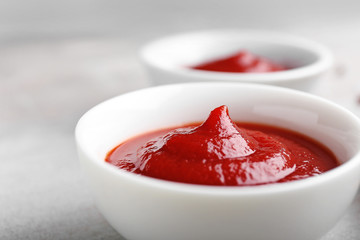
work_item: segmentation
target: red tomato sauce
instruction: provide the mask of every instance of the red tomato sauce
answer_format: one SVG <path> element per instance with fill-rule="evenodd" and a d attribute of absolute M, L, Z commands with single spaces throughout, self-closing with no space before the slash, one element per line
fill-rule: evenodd
<path fill-rule="evenodd" d="M 287 67 L 283 66 L 263 57 L 257 56 L 247 51 L 241 51 L 237 53 L 228 57 L 219 59 L 213 61 L 207 62 L 191 67 L 193 69 L 211 71 L 223 72 L 244 73 L 256 73 L 273 72 L 287 70 Z"/>
<path fill-rule="evenodd" d="M 109 152 L 105 161 L 122 169 L 138 174 L 160 179 L 185 183 L 208 185 L 247 186 L 292 181 L 318 175 L 340 165 L 332 152 L 321 144 L 301 134 L 288 130 L 276 127 L 252 123 L 235 123 L 230 119 L 226 105 L 213 110 L 206 121 L 201 124 L 193 124 L 176 128 L 164 129 L 140 135 L 124 142 Z"/>

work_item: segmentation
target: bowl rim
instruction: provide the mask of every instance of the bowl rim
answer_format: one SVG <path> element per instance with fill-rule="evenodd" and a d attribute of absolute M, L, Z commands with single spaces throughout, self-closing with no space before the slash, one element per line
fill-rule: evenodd
<path fill-rule="evenodd" d="M 333 169 L 318 175 L 303 179 L 280 183 L 274 183 L 262 185 L 248 186 L 218 186 L 183 183 L 165 180 L 155 178 L 132 173 L 114 166 L 104 161 L 106 158 L 100 159 L 90 154 L 83 145 L 80 136 L 84 130 L 82 126 L 90 112 L 95 111 L 108 103 L 132 94 L 140 94 L 153 89 L 165 88 L 163 89 L 189 86 L 211 86 L 215 88 L 217 85 L 232 87 L 245 87 L 269 89 L 278 89 L 279 91 L 290 92 L 299 96 L 317 101 L 330 106 L 334 109 L 341 112 L 353 122 L 357 124 L 360 130 L 360 119 L 353 113 L 349 110 L 329 100 L 304 92 L 297 90 L 275 86 L 246 83 L 233 83 L 229 82 L 223 83 L 211 83 L 213 82 L 201 83 L 184 83 L 164 85 L 141 89 L 133 91 L 113 97 L 94 106 L 82 115 L 75 127 L 75 140 L 79 154 L 81 151 L 86 157 L 86 161 L 90 161 L 101 169 L 116 177 L 138 184 L 145 186 L 168 191 L 192 194 L 218 196 L 222 195 L 237 196 L 265 195 L 299 190 L 323 184 L 323 183 L 339 177 L 354 169 L 360 169 L 360 146 L 356 153 L 352 158 Z"/>
<path fill-rule="evenodd" d="M 179 75 L 185 77 L 190 77 L 215 81 L 252 81 L 264 83 L 272 82 L 275 83 L 279 83 L 286 82 L 319 74 L 332 67 L 334 63 L 334 58 L 332 53 L 326 46 L 315 41 L 291 34 L 281 32 L 265 30 L 243 29 L 212 29 L 210 30 L 192 31 L 161 37 L 151 41 L 143 46 L 139 51 L 139 55 L 142 62 L 146 65 L 156 69 L 159 69 L 168 73 Z M 250 39 L 260 39 L 264 41 L 291 46 L 299 47 L 305 51 L 310 52 L 317 56 L 317 60 L 310 64 L 295 68 L 276 72 L 260 73 L 241 73 L 219 72 L 193 69 L 180 66 L 171 67 L 160 65 L 151 60 L 150 53 L 154 47 L 158 47 L 159 43 L 167 41 L 172 41 L 175 39 L 185 37 L 197 37 L 206 34 L 215 34 L 219 35 L 234 34 Z"/>

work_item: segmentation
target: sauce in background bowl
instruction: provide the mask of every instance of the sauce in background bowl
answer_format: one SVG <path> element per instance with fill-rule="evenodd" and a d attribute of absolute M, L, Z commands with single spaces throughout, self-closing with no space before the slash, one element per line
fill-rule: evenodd
<path fill-rule="evenodd" d="M 243 73 L 261 73 L 283 71 L 287 70 L 291 68 L 278 64 L 271 60 L 254 54 L 246 50 L 242 50 L 234 54 L 232 54 L 223 58 L 213 60 L 202 63 L 191 67 L 192 69 L 208 71 L 222 72 Z"/>

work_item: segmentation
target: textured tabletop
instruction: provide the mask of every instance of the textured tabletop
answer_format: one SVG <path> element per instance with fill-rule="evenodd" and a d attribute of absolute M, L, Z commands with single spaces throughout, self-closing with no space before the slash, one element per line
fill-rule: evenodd
<path fill-rule="evenodd" d="M 320 5 L 316 8 L 322 15 L 310 11 L 298 4 L 300 15 L 292 19 L 292 13 L 286 12 L 276 18 L 262 19 L 254 23 L 255 17 L 244 10 L 242 16 L 237 16 L 233 7 L 238 1 L 227 1 L 227 7 L 221 6 L 211 0 L 212 8 L 205 11 L 202 7 L 205 1 L 199 1 L 190 9 L 178 3 L 173 6 L 163 1 L 153 1 L 158 5 L 137 9 L 139 1 L 122 6 L 117 5 L 118 13 L 110 7 L 101 8 L 94 6 L 85 15 L 92 25 L 84 24 L 74 12 L 81 9 L 83 1 L 78 0 L 74 10 L 69 13 L 74 25 L 67 21 L 62 25 L 58 22 L 69 15 L 59 15 L 52 24 L 46 21 L 46 17 L 51 18 L 50 13 L 38 10 L 41 19 L 31 18 L 33 22 L 14 21 L 0 33 L 0 239 L 27 239 L 31 240 L 48 239 L 89 240 L 93 239 L 116 240 L 124 239 L 108 225 L 96 208 L 86 181 L 83 176 L 78 163 L 74 141 L 74 129 L 77 121 L 82 114 L 97 103 L 119 94 L 149 86 L 146 74 L 140 63 L 137 55 L 139 47 L 150 39 L 173 33 L 191 30 L 215 28 L 259 28 L 281 31 L 307 37 L 323 43 L 333 51 L 336 61 L 335 66 L 319 83 L 311 92 L 342 105 L 360 116 L 359 102 L 360 90 L 360 31 L 360 17 L 355 16 L 351 7 L 347 7 L 348 12 L 341 12 L 336 4 L 325 14 Z M 322 240 L 360 240 L 360 193 L 342 219 Z M 2 6 L 0 16 L 10 16 Z M 99 13 L 99 21 L 94 20 L 91 13 Z M 0 17 L 0 26 L 5 26 L 4 19 Z M 228 13 L 218 15 L 218 10 Z M 310 19 L 306 17 L 307 13 L 312 14 Z M 98 5 L 100 1 L 89 1 Z M 116 5 L 118 1 L 107 1 Z M 25 13 L 27 5 L 21 8 Z M 192 1 L 184 1 L 185 6 Z M 132 20 L 125 23 L 127 17 Z M 49 26 L 56 31 L 49 30 Z"/>

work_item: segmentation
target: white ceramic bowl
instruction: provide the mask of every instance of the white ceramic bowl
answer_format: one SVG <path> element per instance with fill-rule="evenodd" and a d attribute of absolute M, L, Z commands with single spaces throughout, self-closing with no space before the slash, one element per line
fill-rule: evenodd
<path fill-rule="evenodd" d="M 322 73 L 323 73 L 331 67 L 333 60 L 331 52 L 325 47 L 315 42 L 297 37 L 279 33 L 264 31 L 224 30 L 215 30 L 211 31 L 206 31 L 181 34 L 157 40 L 146 45 L 140 52 L 141 59 L 149 73 L 150 78 L 155 85 L 186 82 L 203 81 L 223 81 L 257 83 L 277 85 L 306 91 L 310 89 Z M 272 60 L 280 64 L 292 66 L 292 69 L 284 71 L 265 73 L 236 73 L 216 72 L 190 69 L 189 67 L 205 62 L 233 54 L 243 49 Z"/>
<path fill-rule="evenodd" d="M 246 239 L 267 240 L 312 240 L 318 238 L 332 228 L 353 200 L 360 183 L 360 120 L 348 111 L 328 101 L 306 93 L 285 88 L 256 84 L 216 83 L 194 83 L 190 84 L 175 84 L 144 89 L 119 96 L 99 104 L 86 113 L 79 121 L 76 130 L 76 140 L 82 166 L 90 182 L 98 208 L 112 226 L 126 238 L 133 240 L 217 240 L 221 239 L 232 240 Z M 225 103 L 229 108 L 230 116 L 236 121 L 264 123 L 295 130 L 320 141 L 331 149 L 342 163 L 339 167 L 318 176 L 292 182 L 246 187 L 232 187 L 206 186 L 171 182 L 138 175 L 116 168 L 104 161 L 106 154 L 121 142 L 138 134 L 166 127 L 175 126 L 191 122 L 205 120 L 211 110 Z"/>

